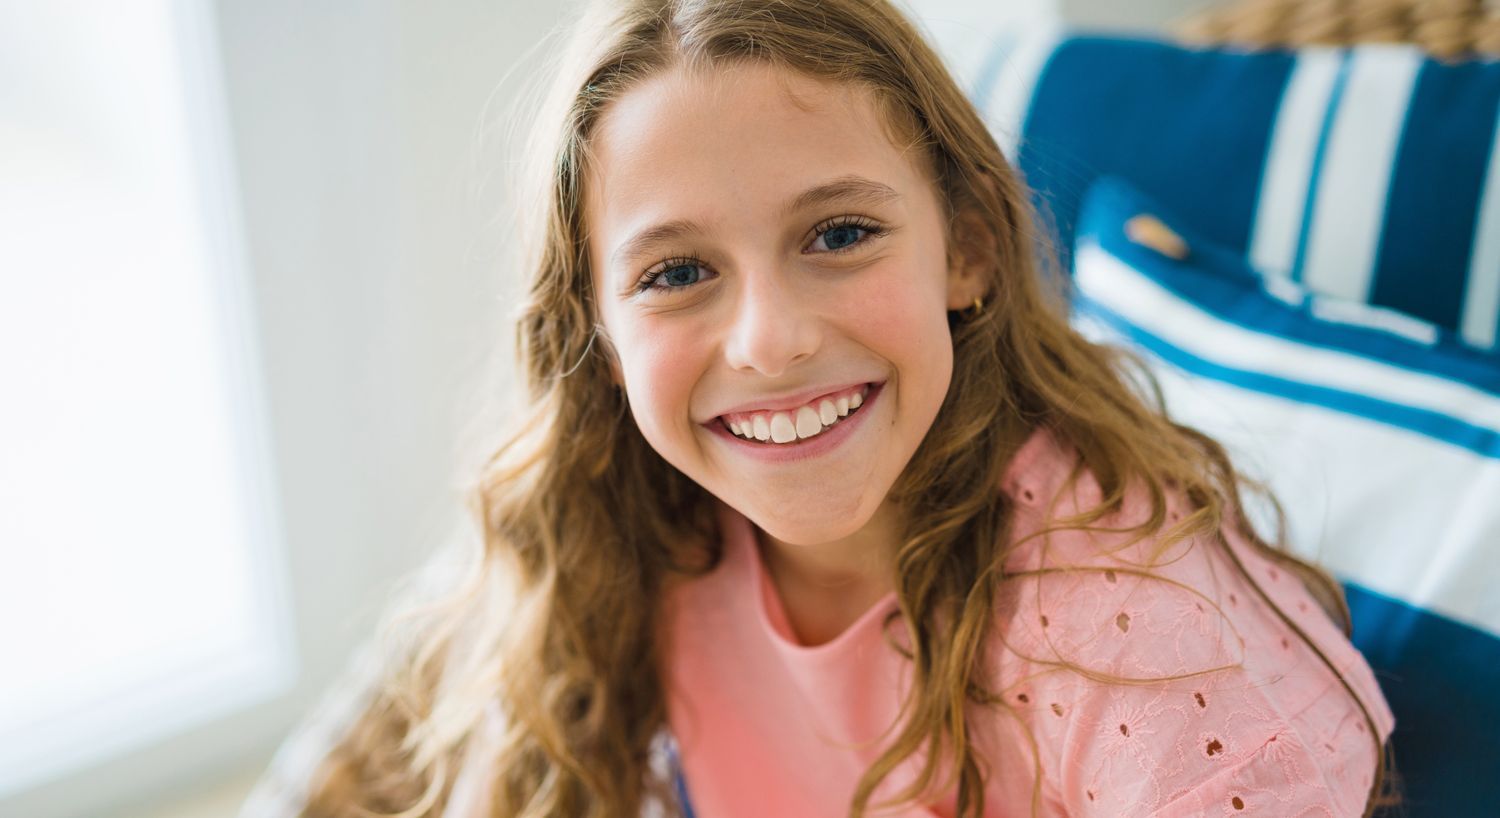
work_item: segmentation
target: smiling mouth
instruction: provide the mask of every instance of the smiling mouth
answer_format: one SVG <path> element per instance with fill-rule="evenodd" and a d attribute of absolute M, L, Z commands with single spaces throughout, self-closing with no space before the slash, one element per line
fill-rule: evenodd
<path fill-rule="evenodd" d="M 872 384 L 864 384 L 853 389 L 824 397 L 813 403 L 791 410 L 743 413 L 718 418 L 719 423 L 737 438 L 746 442 L 769 446 L 791 446 L 816 436 L 844 421 L 858 412 L 872 388 Z"/>

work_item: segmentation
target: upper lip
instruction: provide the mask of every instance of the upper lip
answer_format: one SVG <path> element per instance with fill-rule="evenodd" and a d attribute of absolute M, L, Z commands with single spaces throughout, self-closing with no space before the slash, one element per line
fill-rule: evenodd
<path fill-rule="evenodd" d="M 764 411 L 771 412 L 792 409 L 808 404 L 816 398 L 830 394 L 853 390 L 868 383 L 872 384 L 877 382 L 861 380 L 842 384 L 819 387 L 784 396 L 762 398 L 727 409 L 705 422 L 710 423 L 724 415 Z"/>

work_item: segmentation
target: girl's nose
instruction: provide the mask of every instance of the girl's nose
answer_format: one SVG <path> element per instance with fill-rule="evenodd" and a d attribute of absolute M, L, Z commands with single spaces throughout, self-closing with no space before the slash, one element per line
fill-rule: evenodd
<path fill-rule="evenodd" d="M 811 356 L 819 344 L 821 330 L 814 306 L 780 274 L 755 274 L 744 275 L 744 286 L 737 292 L 725 342 L 725 356 L 729 365 L 738 370 L 753 370 L 767 377 L 779 377 L 796 363 Z"/>

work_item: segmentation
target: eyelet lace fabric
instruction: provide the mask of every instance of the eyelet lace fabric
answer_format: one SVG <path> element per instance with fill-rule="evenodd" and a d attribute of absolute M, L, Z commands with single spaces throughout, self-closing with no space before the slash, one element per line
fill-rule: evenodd
<path fill-rule="evenodd" d="M 1381 740 L 1390 734 L 1395 721 L 1367 664 L 1296 577 L 1265 558 L 1226 524 L 1216 537 L 1192 537 L 1163 549 L 1158 538 L 1127 546 L 1124 534 L 1070 531 L 1056 532 L 1016 551 L 1007 565 L 1014 576 L 1002 612 L 1001 678 L 1011 679 L 1008 700 L 1035 731 L 1046 777 L 1053 782 L 1050 797 L 1067 815 L 1154 815 L 1358 816 L 1364 812 Z M 1007 491 L 1018 498 L 1017 534 L 1039 530 L 1055 497 L 1058 516 L 1089 508 L 1100 501 L 1099 485 L 1086 473 L 1065 496 L 1063 484 L 1072 459 L 1044 433 L 1026 446 L 1011 469 Z M 1142 492 L 1102 526 L 1121 528 L 1144 522 L 1150 510 Z M 1185 497 L 1170 496 L 1168 524 L 1188 513 Z M 1103 676 L 1133 680 L 1128 685 L 1103 681 Z M 1079 666 L 1084 673 L 1061 669 L 1063 663 Z"/>

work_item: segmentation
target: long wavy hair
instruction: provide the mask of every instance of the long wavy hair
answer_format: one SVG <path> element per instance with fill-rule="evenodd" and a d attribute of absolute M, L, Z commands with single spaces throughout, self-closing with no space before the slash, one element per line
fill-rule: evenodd
<path fill-rule="evenodd" d="M 612 384 L 592 288 L 581 207 L 592 133 L 610 103 L 648 76 L 675 66 L 705 68 L 752 60 L 872 92 L 891 127 L 929 162 L 951 223 L 974 214 L 991 264 L 983 312 L 950 314 L 954 367 L 950 389 L 931 429 L 891 491 L 909 512 L 892 576 L 914 672 L 903 721 L 857 785 L 848 815 L 863 816 L 879 783 L 913 754 L 926 755 L 921 771 L 896 800 L 920 797 L 956 785 L 959 816 L 983 815 L 983 778 L 966 713 L 975 701 L 1006 707 L 986 691 L 982 672 L 1009 549 L 1013 507 L 998 487 L 1008 463 L 1031 433 L 1043 425 L 1080 455 L 1070 481 L 1088 470 L 1102 491 L 1102 503 L 1058 524 L 1085 529 L 1120 510 L 1128 485 L 1146 489 L 1152 514 L 1129 533 L 1170 543 L 1195 535 L 1217 548 L 1224 524 L 1298 576 L 1348 633 L 1349 618 L 1340 587 L 1331 576 L 1258 538 L 1241 506 L 1242 479 L 1216 441 L 1168 419 L 1139 359 L 1082 338 L 1066 321 L 1067 283 L 1033 224 L 1024 185 L 943 63 L 911 23 L 884 0 L 616 0 L 590 8 L 577 25 L 537 119 L 525 169 L 533 175 L 521 196 L 534 220 L 524 226 L 529 291 L 519 313 L 517 341 L 529 396 L 504 442 L 484 464 L 470 494 L 483 548 L 461 583 L 388 628 L 380 683 L 318 770 L 305 815 L 438 815 L 451 795 L 454 773 L 475 750 L 487 708 L 502 714 L 493 757 L 484 765 L 494 817 L 637 816 L 648 799 L 673 803 L 660 777 L 647 774 L 653 741 L 666 725 L 658 603 L 666 583 L 712 570 L 721 556 L 709 494 L 658 456 L 628 418 L 627 396 Z M 1388 758 L 1366 709 L 1379 764 L 1367 814 L 1386 799 Z M 1193 511 L 1168 527 L 1167 492 L 1182 491 Z"/>

